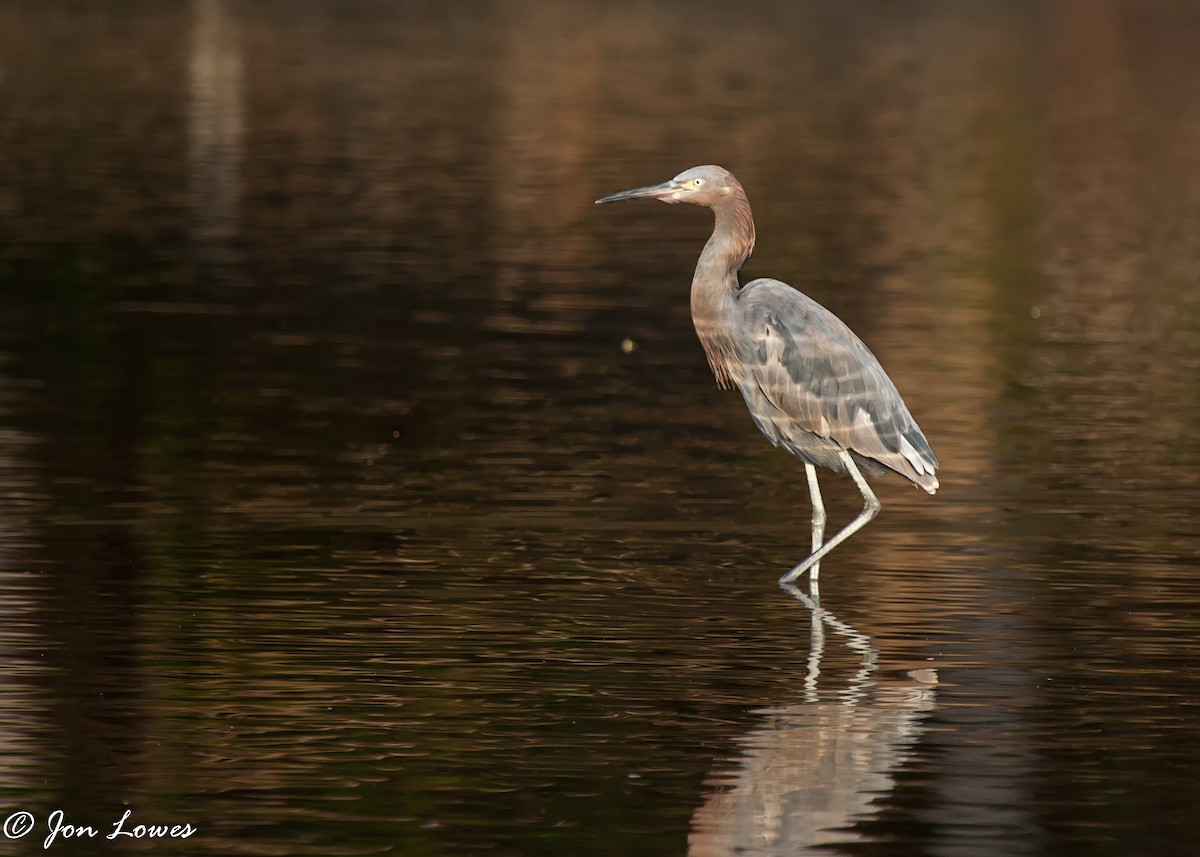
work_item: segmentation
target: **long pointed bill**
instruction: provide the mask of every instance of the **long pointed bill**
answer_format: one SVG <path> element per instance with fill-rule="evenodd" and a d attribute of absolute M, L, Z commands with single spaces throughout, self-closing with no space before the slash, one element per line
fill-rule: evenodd
<path fill-rule="evenodd" d="M 669 197 L 679 189 L 679 185 L 672 179 L 656 185 L 628 190 L 613 194 L 596 200 L 596 204 L 601 204 L 638 199 L 661 199 Z"/>

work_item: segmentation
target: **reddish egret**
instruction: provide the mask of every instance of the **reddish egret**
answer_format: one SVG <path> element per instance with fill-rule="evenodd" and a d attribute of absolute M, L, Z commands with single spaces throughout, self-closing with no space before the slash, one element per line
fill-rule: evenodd
<path fill-rule="evenodd" d="M 839 318 L 807 296 L 778 280 L 758 279 L 740 287 L 737 273 L 754 250 L 755 232 L 751 209 L 743 187 L 731 173 L 719 166 L 696 166 L 661 184 L 621 192 L 599 199 L 597 203 L 650 199 L 707 206 L 715 212 L 715 227 L 697 262 L 691 290 L 691 310 L 696 331 L 720 387 L 738 386 L 758 428 L 772 444 L 782 447 L 804 462 L 813 510 L 810 555 L 779 580 L 789 585 L 808 570 L 811 584 L 817 582 L 820 559 L 876 517 L 881 505 L 862 474 L 896 473 L 932 494 L 938 487 L 936 457 L 889 377 L 871 351 Z M 865 502 L 860 514 L 828 541 L 823 541 L 826 516 L 814 465 L 850 473 Z"/>

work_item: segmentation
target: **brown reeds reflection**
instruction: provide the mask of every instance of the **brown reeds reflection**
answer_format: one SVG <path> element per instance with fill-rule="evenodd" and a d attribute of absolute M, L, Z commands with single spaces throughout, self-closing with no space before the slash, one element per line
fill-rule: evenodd
<path fill-rule="evenodd" d="M 243 61 L 239 18 L 226 0 L 194 0 L 189 71 L 188 155 L 190 170 L 189 201 L 193 214 L 193 235 L 197 248 L 212 256 L 238 234 L 242 191 L 242 164 L 245 146 Z"/>
<path fill-rule="evenodd" d="M 5 500 L 0 506 L 0 559 L 0 656 L 5 664 L 5 680 L 0 683 L 0 707 L 6 713 L 0 725 L 0 753 L 5 761 L 0 767 L 0 793 L 21 794 L 39 780 L 38 770 L 47 748 L 43 726 L 53 704 L 41 686 L 48 669 L 36 653 L 46 647 L 46 639 L 32 619 L 45 595 L 28 573 L 26 562 L 40 552 L 41 546 L 30 525 L 42 505 L 35 474 L 30 471 L 28 462 L 34 440 L 29 434 L 12 428 L 0 428 L 0 480 Z M 5 387 L 4 362 L 0 359 L 0 420 L 14 403 Z"/>

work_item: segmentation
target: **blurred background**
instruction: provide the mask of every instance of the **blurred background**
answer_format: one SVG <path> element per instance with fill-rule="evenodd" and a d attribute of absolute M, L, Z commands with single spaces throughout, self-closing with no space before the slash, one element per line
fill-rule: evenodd
<path fill-rule="evenodd" d="M 39 828 L 0 853 L 40 853 L 50 811 L 108 830 L 128 807 L 137 823 L 191 822 L 192 840 L 154 843 L 58 842 L 57 853 L 520 855 L 833 854 L 946 855 L 1185 854 L 1200 835 L 1194 780 L 1200 757 L 1200 384 L 1200 6 L 1186 2 L 834 2 L 263 0 L 3 2 L 0 15 L 0 809 L 35 813 Z M 730 167 L 746 185 L 758 222 L 758 250 L 742 273 L 788 281 L 841 315 L 879 355 L 943 463 L 936 497 L 881 479 L 882 516 L 823 563 L 821 608 L 779 591 L 775 579 L 807 553 L 809 508 L 802 466 L 760 437 L 736 393 L 717 390 L 689 322 L 687 289 L 712 215 L 648 203 L 596 208 L 591 200 L 707 162 Z M 849 479 L 823 474 L 832 528 L 855 515 L 860 501 Z"/>

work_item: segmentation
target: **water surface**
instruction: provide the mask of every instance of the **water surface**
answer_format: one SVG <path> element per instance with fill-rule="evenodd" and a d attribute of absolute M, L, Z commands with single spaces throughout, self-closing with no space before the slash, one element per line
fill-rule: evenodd
<path fill-rule="evenodd" d="M 1187 854 L 1197 837 L 1200 442 L 1200 60 L 1192 39 L 1200 20 L 1190 4 L 835 4 L 534 3 L 222 2 L 81 6 L 13 1 L 0 8 L 0 703 L 0 807 L 33 813 L 38 828 L 0 853 L 39 853 L 53 809 L 103 835 L 52 843 L 57 853 L 644 855 L 886 855 Z M 710 224 L 707 212 L 649 204 L 594 208 L 593 199 L 707 162 L 726 164 L 746 183 L 759 223 L 757 251 L 742 273 L 791 281 L 844 317 L 882 359 L 943 463 L 936 498 L 893 480 L 877 482 L 884 514 L 822 564 L 821 607 L 774 584 L 807 550 L 809 509 L 801 466 L 760 438 L 737 395 L 716 389 L 688 319 L 687 283 Z M 142 822 L 191 822 L 199 832 L 187 841 L 103 842 L 126 807 Z M 832 522 L 850 519 L 859 499 L 849 479 L 823 476 Z"/>

